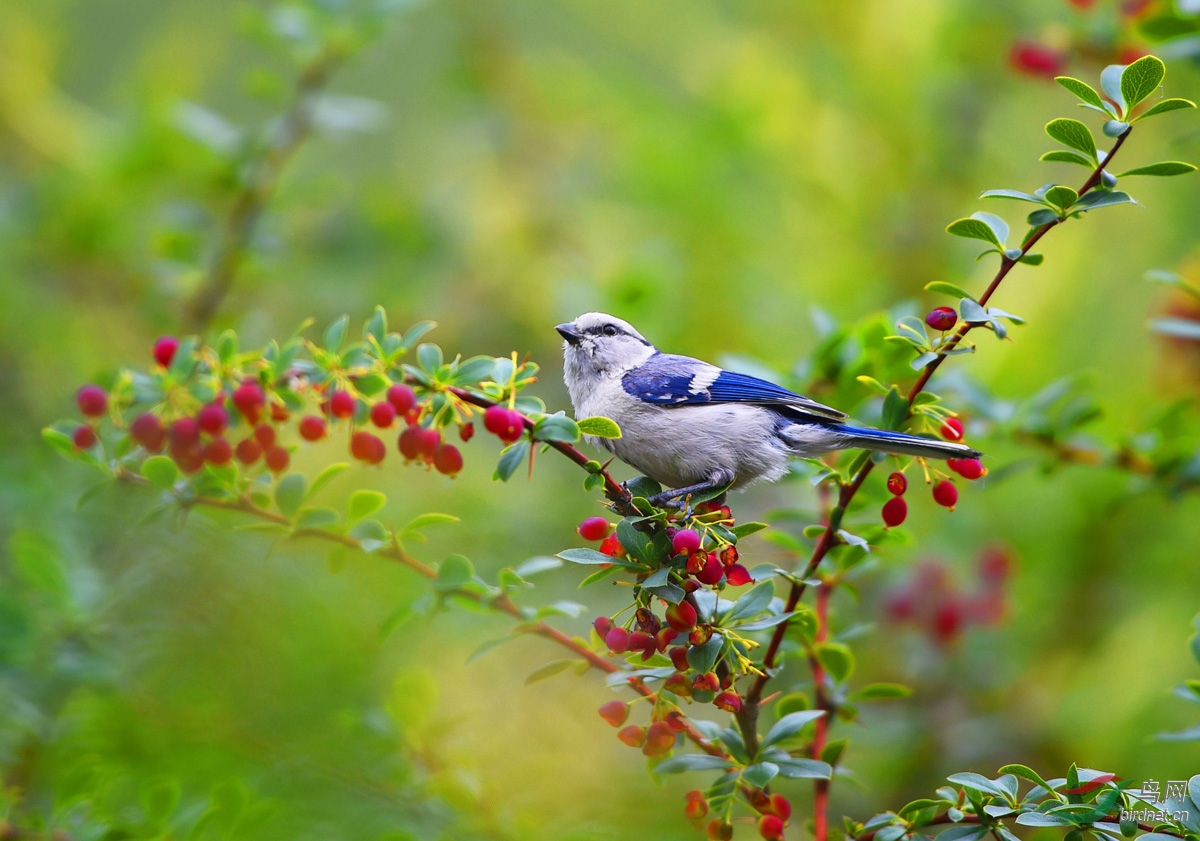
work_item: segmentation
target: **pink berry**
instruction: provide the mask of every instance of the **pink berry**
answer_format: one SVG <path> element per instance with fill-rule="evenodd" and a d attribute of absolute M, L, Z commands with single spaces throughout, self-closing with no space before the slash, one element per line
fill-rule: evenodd
<path fill-rule="evenodd" d="M 228 414 L 225 409 L 220 403 L 214 402 L 203 407 L 197 415 L 197 424 L 202 431 L 214 436 L 220 435 L 228 425 L 229 419 Z"/>
<path fill-rule="evenodd" d="M 897 472 L 890 474 L 887 480 L 887 490 L 894 495 L 899 496 L 905 494 L 907 487 L 907 481 L 903 473 Z"/>
<path fill-rule="evenodd" d="M 938 504 L 953 510 L 958 500 L 958 494 L 957 489 L 951 481 L 947 480 L 941 480 L 934 485 L 932 492 L 933 498 Z"/>
<path fill-rule="evenodd" d="M 614 628 L 614 624 L 610 618 L 602 616 L 596 618 L 593 623 L 593 627 L 599 637 L 603 640 L 609 632 Z"/>
<path fill-rule="evenodd" d="M 675 554 L 680 554 L 691 555 L 700 549 L 701 543 L 700 535 L 696 531 L 689 529 L 685 529 L 677 532 L 672 539 L 672 547 Z"/>
<path fill-rule="evenodd" d="M 986 470 L 979 459 L 951 459 L 947 461 L 947 465 L 955 472 L 969 480 L 975 480 L 986 474 Z"/>
<path fill-rule="evenodd" d="M 380 428 L 390 428 L 394 423 L 397 412 L 393 405 L 390 402 L 382 401 L 375 404 L 371 407 L 370 417 L 373 424 Z"/>
<path fill-rule="evenodd" d="M 94 428 L 88 425 L 80 425 L 73 433 L 72 438 L 74 445 L 81 450 L 86 450 L 91 448 L 96 445 L 98 439 Z"/>
<path fill-rule="evenodd" d="M 79 389 L 76 396 L 78 407 L 82 414 L 88 417 L 98 417 L 104 415 L 107 409 L 107 392 L 99 386 L 94 384 L 88 384 Z"/>
<path fill-rule="evenodd" d="M 506 443 L 512 443 L 519 439 L 524 433 L 524 416 L 516 410 L 510 410 L 500 405 L 495 405 L 488 408 L 484 414 L 484 427 Z"/>
<path fill-rule="evenodd" d="M 706 562 L 702 570 L 695 574 L 695 578 L 703 584 L 712 585 L 719 583 L 724 576 L 724 569 L 715 553 L 708 553 Z"/>
<path fill-rule="evenodd" d="M 611 526 L 608 520 L 603 517 L 589 517 L 584 520 L 576 530 L 584 540 L 593 541 L 600 541 L 605 539 L 610 532 Z"/>
<path fill-rule="evenodd" d="M 899 526 L 904 522 L 907 516 L 907 503 L 902 497 L 896 496 L 888 500 L 884 505 L 882 509 L 882 518 L 886 526 L 890 528 Z"/>
<path fill-rule="evenodd" d="M 132 438 L 149 452 L 161 452 L 166 441 L 166 432 L 159 417 L 151 413 L 142 413 L 130 424 L 129 431 Z"/>
<path fill-rule="evenodd" d="M 427 460 L 432 460 L 441 443 L 440 430 L 433 428 L 425 428 L 417 427 L 416 440 L 419 454 Z"/>
<path fill-rule="evenodd" d="M 758 829 L 762 838 L 768 841 L 782 841 L 785 824 L 783 820 L 777 816 L 773 815 L 762 815 L 759 820 L 758 825 Z"/>
<path fill-rule="evenodd" d="M 235 390 L 231 398 L 234 405 L 250 424 L 256 424 L 265 405 L 265 394 L 261 386 L 253 382 L 245 382 Z"/>
<path fill-rule="evenodd" d="M 671 628 L 681 633 L 688 633 L 696 626 L 698 618 L 696 609 L 688 601 L 683 601 L 677 604 L 670 605 L 665 612 L 666 621 Z"/>
<path fill-rule="evenodd" d="M 326 422 L 323 418 L 313 415 L 308 415 L 301 419 L 298 426 L 300 435 L 304 440 L 312 442 L 318 441 L 324 438 L 327 433 L 327 426 Z"/>
<path fill-rule="evenodd" d="M 355 409 L 356 402 L 353 396 L 344 391 L 335 391 L 330 399 L 330 413 L 335 417 L 344 419 L 353 416 Z"/>
<path fill-rule="evenodd" d="M 155 341 L 153 348 L 153 355 L 158 364 L 164 367 L 169 367 L 179 347 L 179 342 L 177 338 L 165 334 Z"/>
<path fill-rule="evenodd" d="M 416 397 L 414 391 L 408 386 L 404 384 L 394 384 L 387 390 L 386 395 L 387 402 L 393 407 L 397 415 L 403 416 L 416 406 Z"/>
<path fill-rule="evenodd" d="M 360 429 L 352 434 L 350 444 L 350 451 L 353 457 L 368 464 L 379 464 L 384 458 L 386 454 L 386 447 L 381 439 L 369 432 Z"/>
<path fill-rule="evenodd" d="M 605 642 L 612 654 L 621 654 L 628 650 L 630 641 L 630 633 L 625 629 L 621 627 L 614 627 L 605 637 Z"/>
<path fill-rule="evenodd" d="M 962 440 L 964 433 L 963 424 L 956 418 L 950 417 L 944 422 L 940 430 L 940 434 L 945 440 L 958 441 Z"/>
<path fill-rule="evenodd" d="M 199 428 L 197 423 L 193 418 L 185 417 L 175 421 L 171 426 L 169 435 L 172 444 L 178 446 L 186 446 L 199 440 Z"/>
<path fill-rule="evenodd" d="M 952 307 L 938 307 L 929 312 L 925 320 L 926 324 L 933 329 L 944 332 L 953 328 L 957 321 L 957 313 Z"/>

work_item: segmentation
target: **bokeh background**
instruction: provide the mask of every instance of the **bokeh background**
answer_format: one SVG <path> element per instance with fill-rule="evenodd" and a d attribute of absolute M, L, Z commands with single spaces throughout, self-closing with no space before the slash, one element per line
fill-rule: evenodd
<path fill-rule="evenodd" d="M 330 557 L 313 545 L 281 545 L 208 514 L 140 523 L 156 500 L 136 488 L 106 488 L 76 506 L 97 477 L 49 452 L 38 430 L 72 411 L 74 387 L 147 360 L 155 336 L 179 331 L 237 187 L 229 151 L 286 109 L 295 66 L 264 31 L 294 31 L 304 12 L 216 0 L 0 2 L 0 768 L 14 817 L 53 822 L 82 839 L 119 825 L 131 836 L 157 808 L 184 826 L 212 801 L 223 806 L 200 838 L 589 839 L 697 837 L 681 816 L 686 778 L 659 787 L 594 712 L 611 695 L 595 675 L 524 685 L 531 670 L 559 655 L 540 640 L 519 640 L 468 664 L 473 649 L 508 632 L 504 619 L 460 612 L 388 622 L 425 591 L 412 574 L 369 557 Z M 821 322 L 938 303 L 921 288 L 936 279 L 979 290 L 989 267 L 943 226 L 980 208 L 980 190 L 1082 180 L 1066 165 L 1038 163 L 1045 121 L 1075 112 L 1071 97 L 1012 58 L 1021 39 L 1053 45 L 1072 74 L 1088 79 L 1138 41 L 1114 3 L 953 0 L 807 2 L 432 0 L 394 6 L 375 37 L 332 78 L 326 120 L 288 165 L 214 326 L 238 328 L 247 344 L 288 336 L 305 317 L 365 319 L 381 303 L 396 326 L 431 317 L 441 346 L 463 354 L 529 352 L 544 368 L 536 392 L 552 407 L 566 406 L 553 324 L 594 308 L 625 316 L 663 347 L 716 360 L 728 352 L 788 372 L 816 346 Z M 834 811 L 863 817 L 929 793 L 949 773 L 1022 761 L 1052 776 L 1073 761 L 1135 779 L 1183 779 L 1200 771 L 1200 750 L 1150 737 L 1195 721 L 1169 687 L 1197 674 L 1185 643 L 1200 605 L 1200 499 L 1170 495 L 1109 468 L 1032 469 L 1020 445 L 984 439 L 1000 475 L 967 489 L 955 514 L 914 505 L 911 543 L 882 552 L 861 582 L 863 599 L 834 605 L 844 620 L 871 623 L 856 681 L 893 680 L 914 686 L 913 698 L 864 710 L 845 760 L 854 778 L 835 787 Z M 1172 302 L 1141 276 L 1153 267 L 1197 277 L 1200 194 L 1195 177 L 1129 184 L 1142 206 L 1113 208 L 1053 232 L 1042 269 L 1018 269 L 997 302 L 1030 323 L 954 365 L 1003 398 L 1020 399 L 1065 375 L 1080 375 L 1104 412 L 1090 430 L 1110 440 L 1134 433 L 1175 400 L 1194 417 L 1198 373 L 1188 347 L 1156 341 L 1145 322 Z M 380 487 L 396 520 L 431 509 L 463 516 L 419 550 L 432 561 L 461 550 L 485 573 L 572 544 L 576 522 L 598 510 L 570 466 L 544 457 L 533 482 L 492 483 L 495 443 L 477 440 L 457 481 L 391 465 L 343 474 L 333 491 Z M 968 588 L 982 547 L 999 543 L 1016 559 L 1004 621 L 940 646 L 919 631 L 888 628 L 881 607 L 919 563 L 937 560 Z M 1127 165 L 1200 157 L 1195 111 L 1149 121 L 1129 145 Z M 620 601 L 606 586 L 579 594 L 573 569 L 547 575 L 531 599 L 577 598 L 595 611 L 559 625 L 577 634 Z M 742 520 L 782 507 L 813 508 L 804 482 L 751 490 L 736 501 Z M 1168 94 L 1200 99 L 1200 75 L 1186 57 L 1169 61 Z M 791 562 L 782 550 L 756 540 L 753 561 Z M 339 456 L 334 445 L 302 456 L 311 467 Z M 1016 225 L 1026 210 L 992 205 Z"/>

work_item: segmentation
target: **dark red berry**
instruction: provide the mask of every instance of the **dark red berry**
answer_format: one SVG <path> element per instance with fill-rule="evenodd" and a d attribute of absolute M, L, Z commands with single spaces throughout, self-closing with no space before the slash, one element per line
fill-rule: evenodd
<path fill-rule="evenodd" d="M 681 672 L 685 672 L 689 670 L 690 666 L 687 659 L 687 646 L 679 646 L 671 649 L 668 655 L 676 669 Z"/>
<path fill-rule="evenodd" d="M 589 517 L 584 520 L 576 530 L 584 540 L 593 541 L 600 541 L 605 539 L 608 535 L 612 526 L 607 519 L 603 517 Z"/>
<path fill-rule="evenodd" d="M 197 439 L 186 443 L 171 443 L 169 450 L 171 456 L 179 467 L 186 473 L 195 473 L 203 467 L 204 461 L 204 450 Z"/>
<path fill-rule="evenodd" d="M 741 708 L 741 698 L 737 693 L 730 691 L 726 691 L 718 694 L 713 702 L 715 706 L 727 712 L 736 713 L 740 712 Z"/>
<path fill-rule="evenodd" d="M 722 565 L 728 568 L 736 564 L 740 557 L 737 547 L 731 544 L 721 549 L 718 555 Z"/>
<path fill-rule="evenodd" d="M 783 820 L 777 816 L 768 814 L 760 817 L 758 824 L 758 829 L 762 838 L 768 841 L 782 841 L 785 825 Z"/>
<path fill-rule="evenodd" d="M 902 524 L 905 520 L 907 516 L 907 503 L 902 497 L 896 496 L 888 500 L 884 505 L 882 509 L 882 518 L 886 526 L 891 527 L 896 527 Z"/>
<path fill-rule="evenodd" d="M 476 429 L 472 423 L 466 423 L 461 426 L 459 432 L 460 437 L 463 442 L 469 442 L 473 437 Z"/>
<path fill-rule="evenodd" d="M 768 802 L 763 811 L 767 814 L 775 815 L 786 822 L 791 819 L 792 809 L 790 802 L 781 794 L 775 793 L 769 796 Z"/>
<path fill-rule="evenodd" d="M 677 604 L 670 605 L 665 612 L 666 621 L 671 628 L 682 633 L 690 632 L 696 626 L 698 617 L 696 609 L 687 601 L 683 601 Z"/>
<path fill-rule="evenodd" d="M 894 495 L 899 496 L 905 494 L 907 487 L 907 481 L 905 476 L 899 472 L 894 472 L 887 478 L 887 490 Z"/>
<path fill-rule="evenodd" d="M 334 417 L 341 418 L 349 418 L 354 414 L 356 402 L 354 398 L 348 392 L 342 391 L 335 391 L 330 398 L 330 412 Z"/>
<path fill-rule="evenodd" d="M 218 467 L 229 462 L 233 455 L 233 450 L 228 440 L 222 437 L 215 437 L 204 446 L 204 460 Z"/>
<path fill-rule="evenodd" d="M 246 382 L 233 392 L 231 399 L 234 405 L 250 424 L 257 424 L 258 420 L 265 405 L 265 394 L 261 386 L 253 382 Z"/>
<path fill-rule="evenodd" d="M 951 417 L 946 420 L 941 427 L 940 433 L 945 440 L 958 441 L 962 440 L 964 433 L 963 424 L 956 418 Z"/>
<path fill-rule="evenodd" d="M 484 427 L 507 443 L 511 443 L 519 439 L 524 431 L 524 419 L 521 413 L 499 405 L 495 405 L 488 408 L 484 414 Z"/>
<path fill-rule="evenodd" d="M 432 460 L 441 442 L 440 430 L 432 428 L 425 428 L 417 427 L 416 439 L 419 455 L 423 457 L 427 460 Z"/>
<path fill-rule="evenodd" d="M 691 555 L 700 549 L 701 543 L 700 535 L 696 531 L 689 529 L 685 529 L 677 532 L 672 539 L 672 547 L 675 554 L 682 554 Z"/>
<path fill-rule="evenodd" d="M 394 424 L 396 416 L 396 410 L 390 402 L 382 401 L 375 404 L 371 407 L 370 416 L 372 423 L 379 428 L 389 428 Z"/>
<path fill-rule="evenodd" d="M 650 659 L 657 650 L 657 642 L 654 636 L 642 630 L 637 630 L 630 633 L 629 637 L 628 650 L 642 653 L 644 661 Z"/>
<path fill-rule="evenodd" d="M 395 384 L 390 387 L 386 393 L 386 400 L 393 408 L 397 415 L 404 416 L 416 406 L 416 395 L 409 386 L 402 384 Z"/>
<path fill-rule="evenodd" d="M 386 447 L 380 438 L 364 430 L 358 430 L 352 434 L 350 442 L 350 452 L 354 458 L 369 464 L 378 464 L 383 460 L 386 454 Z"/>
<path fill-rule="evenodd" d="M 98 439 L 94 428 L 88 425 L 82 425 L 74 430 L 72 437 L 73 443 L 78 449 L 83 450 L 89 449 L 96 445 Z"/>
<path fill-rule="evenodd" d="M 269 470 L 274 473 L 280 473 L 286 470 L 290 461 L 290 456 L 287 450 L 283 446 L 275 445 L 265 450 L 265 462 Z"/>
<path fill-rule="evenodd" d="M 928 326 L 936 330 L 944 332 L 953 328 L 957 321 L 957 313 L 952 307 L 938 307 L 929 312 L 926 317 L 925 321 Z"/>
<path fill-rule="evenodd" d="M 248 466 L 256 462 L 262 455 L 262 448 L 256 440 L 252 438 L 247 438 L 238 443 L 235 449 L 235 454 L 238 460 L 243 464 Z"/>
<path fill-rule="evenodd" d="M 965 605 L 956 598 L 949 598 L 938 604 L 934 611 L 930 629 L 936 641 L 943 645 L 953 642 L 961 633 L 963 629 L 965 616 Z"/>
<path fill-rule="evenodd" d="M 969 480 L 975 480 L 986 474 L 986 470 L 979 459 L 951 459 L 946 461 L 950 469 Z"/>
<path fill-rule="evenodd" d="M 227 426 L 229 421 L 228 413 L 220 403 L 214 402 L 202 407 L 196 418 L 199 428 L 210 435 L 216 436 L 221 434 Z"/>
<path fill-rule="evenodd" d="M 625 702 L 617 700 L 613 700 L 602 705 L 598 711 L 601 717 L 613 727 L 620 727 L 628 719 L 629 707 Z"/>
<path fill-rule="evenodd" d="M 405 459 L 411 461 L 419 459 L 421 453 L 419 440 L 421 428 L 417 426 L 407 426 L 400 434 L 398 438 L 398 449 Z"/>
<path fill-rule="evenodd" d="M 104 415 L 107 409 L 107 392 L 99 386 L 94 384 L 88 384 L 79 389 L 76 396 L 78 407 L 82 414 L 88 417 L 98 417 Z"/>
<path fill-rule="evenodd" d="M 265 451 L 270 449 L 276 442 L 276 433 L 275 428 L 267 424 L 259 424 L 254 431 L 254 436 Z"/>
<path fill-rule="evenodd" d="M 707 560 L 703 569 L 695 575 L 696 579 L 703 584 L 712 585 L 719 583 L 724 576 L 724 569 L 715 553 L 708 553 Z"/>
<path fill-rule="evenodd" d="M 312 415 L 307 415 L 301 419 L 298 426 L 300 435 L 305 441 L 315 442 L 324 438 L 327 433 L 327 424 L 323 417 Z"/>
<path fill-rule="evenodd" d="M 158 364 L 164 367 L 168 367 L 171 363 L 178 349 L 179 343 L 178 339 L 172 336 L 164 335 L 157 339 L 153 346 L 153 355 Z"/>
<path fill-rule="evenodd" d="M 199 427 L 196 421 L 188 416 L 177 420 L 171 425 L 169 436 L 172 444 L 176 446 L 185 446 L 197 442 L 199 438 Z"/>
<path fill-rule="evenodd" d="M 740 564 L 735 564 L 728 567 L 725 571 L 727 583 L 732 586 L 741 586 L 752 583 L 753 579 L 746 567 Z"/>
<path fill-rule="evenodd" d="M 433 458 L 434 468 L 443 475 L 454 476 L 461 471 L 463 464 L 463 458 L 458 448 L 451 444 L 443 443 L 435 450 Z"/>
<path fill-rule="evenodd" d="M 941 480 L 934 485 L 932 492 L 933 498 L 938 504 L 953 510 L 958 500 L 958 494 L 957 489 L 951 481 L 947 480 Z"/>
<path fill-rule="evenodd" d="M 151 413 L 144 413 L 135 418 L 130 425 L 129 430 L 131 437 L 149 452 L 160 452 L 166 442 L 166 432 L 159 417 Z"/>
<path fill-rule="evenodd" d="M 614 624 L 610 618 L 601 616 L 596 618 L 593 623 L 593 627 L 599 637 L 603 640 L 608 633 L 614 628 Z"/>

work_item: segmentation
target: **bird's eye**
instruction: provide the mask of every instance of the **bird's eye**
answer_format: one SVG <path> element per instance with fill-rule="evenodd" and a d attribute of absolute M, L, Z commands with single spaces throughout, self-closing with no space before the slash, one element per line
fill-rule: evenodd
<path fill-rule="evenodd" d="M 617 328 L 613 325 L 610 324 L 603 327 L 602 332 L 607 336 L 616 336 L 618 332 Z"/>

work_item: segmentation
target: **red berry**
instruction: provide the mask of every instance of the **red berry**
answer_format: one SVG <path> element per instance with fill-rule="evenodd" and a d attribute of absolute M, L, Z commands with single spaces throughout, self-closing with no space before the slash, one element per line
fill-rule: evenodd
<path fill-rule="evenodd" d="M 199 437 L 199 426 L 195 420 L 188 417 L 177 419 L 171 426 L 169 435 L 172 444 L 178 447 L 189 445 L 198 441 Z"/>
<path fill-rule="evenodd" d="M 107 392 L 99 386 L 94 384 L 88 384 L 79 389 L 76 396 L 78 407 L 82 414 L 89 417 L 100 417 L 107 411 Z"/>
<path fill-rule="evenodd" d="M 965 615 L 964 605 L 957 599 L 951 598 L 942 602 L 935 608 L 932 618 L 931 632 L 938 643 L 944 645 L 951 643 L 960 635 L 963 630 Z"/>
<path fill-rule="evenodd" d="M 619 731 L 618 736 L 619 740 L 632 747 L 641 747 L 646 741 L 646 732 L 642 727 L 635 725 L 630 725 Z"/>
<path fill-rule="evenodd" d="M 792 812 L 792 808 L 790 802 L 780 794 L 776 793 L 770 795 L 768 803 L 764 810 L 767 814 L 771 814 L 778 817 L 786 823 L 790 819 Z"/>
<path fill-rule="evenodd" d="M 301 419 L 298 426 L 300 435 L 303 439 L 311 442 L 315 442 L 324 438 L 327 433 L 327 424 L 323 417 L 312 415 L 307 415 Z"/>
<path fill-rule="evenodd" d="M 884 612 L 889 621 L 897 623 L 911 619 L 916 615 L 917 603 L 912 593 L 905 591 L 899 591 L 888 596 L 884 603 Z"/>
<path fill-rule="evenodd" d="M 785 824 L 782 819 L 774 815 L 764 815 L 759 818 L 758 827 L 761 836 L 768 841 L 780 841 L 783 837 Z"/>
<path fill-rule="evenodd" d="M 1018 41 L 1011 48 L 1009 58 L 1010 64 L 1014 70 L 1027 75 L 1050 79 L 1062 74 L 1067 66 L 1067 58 L 1064 53 L 1037 43 L 1025 41 Z"/>
<path fill-rule="evenodd" d="M 267 424 L 259 424 L 254 431 L 254 436 L 264 450 L 269 450 L 276 442 L 276 432 L 274 428 Z"/>
<path fill-rule="evenodd" d="M 698 617 L 695 607 L 687 601 L 682 601 L 677 604 L 671 605 L 666 609 L 665 616 L 668 625 L 677 632 L 688 633 L 696 626 Z"/>
<path fill-rule="evenodd" d="M 615 627 L 605 635 L 605 642 L 612 654 L 619 654 L 623 653 L 629 649 L 630 639 L 630 633 L 625 629 L 621 627 Z"/>
<path fill-rule="evenodd" d="M 905 476 L 899 472 L 895 472 L 890 474 L 887 480 L 887 490 L 894 495 L 899 496 L 904 494 L 907 488 L 907 481 Z"/>
<path fill-rule="evenodd" d="M 736 713 L 740 712 L 742 703 L 740 697 L 736 692 L 726 691 L 718 694 L 713 702 L 715 706 L 727 712 Z"/>
<path fill-rule="evenodd" d="M 703 584 L 712 585 L 719 583 L 724 575 L 724 569 L 715 553 L 709 553 L 704 568 L 698 573 L 694 577 Z"/>
<path fill-rule="evenodd" d="M 349 418 L 354 414 L 356 402 L 354 398 L 348 392 L 342 391 L 335 391 L 330 398 L 329 402 L 330 406 L 330 413 L 337 418 Z"/>
<path fill-rule="evenodd" d="M 728 568 L 734 565 L 738 562 L 740 556 L 736 546 L 731 544 L 722 549 L 719 553 L 719 557 L 722 565 Z"/>
<path fill-rule="evenodd" d="M 601 541 L 607 537 L 611 529 L 611 525 L 607 519 L 603 517 L 589 517 L 584 520 L 577 529 L 577 531 L 583 539 L 590 541 Z"/>
<path fill-rule="evenodd" d="M 421 453 L 419 440 L 421 428 L 417 426 L 407 426 L 400 434 L 398 438 L 398 449 L 405 459 L 409 461 L 417 460 Z"/>
<path fill-rule="evenodd" d="M 679 646 L 671 649 L 668 655 L 676 669 L 681 672 L 685 672 L 690 669 L 690 665 L 687 660 L 687 646 Z"/>
<path fill-rule="evenodd" d="M 936 330 L 943 331 L 947 331 L 953 328 L 957 321 L 957 313 L 952 307 L 938 307 L 929 312 L 926 317 L 925 321 L 928 326 Z"/>
<path fill-rule="evenodd" d="M 653 635 L 641 630 L 637 630 L 632 632 L 629 636 L 628 650 L 642 653 L 644 661 L 650 659 L 657 650 L 657 641 Z"/>
<path fill-rule="evenodd" d="M 707 815 L 709 811 L 709 806 L 707 801 L 702 792 L 697 791 L 693 791 L 684 796 L 688 799 L 685 806 L 685 816 L 691 821 L 699 826 L 699 822 L 703 820 Z"/>
<path fill-rule="evenodd" d="M 271 419 L 277 423 L 281 423 L 285 421 L 291 416 L 286 406 L 281 403 L 271 403 L 270 410 Z"/>
<path fill-rule="evenodd" d="M 204 451 L 197 439 L 186 443 L 172 443 L 170 447 L 170 454 L 178 466 L 186 473 L 195 473 L 203 467 L 204 461 Z"/>
<path fill-rule="evenodd" d="M 265 394 L 261 386 L 253 382 L 246 382 L 233 392 L 231 399 L 234 405 L 250 424 L 256 424 L 265 405 Z"/>
<path fill-rule="evenodd" d="M 472 423 L 466 423 L 460 427 L 459 434 L 461 439 L 464 443 L 470 441 L 473 437 L 476 429 Z"/>
<path fill-rule="evenodd" d="M 416 397 L 414 392 L 409 386 L 402 384 L 395 384 L 390 387 L 386 393 L 386 399 L 395 411 L 396 415 L 405 416 L 416 404 Z"/>
<path fill-rule="evenodd" d="M 720 688 L 720 681 L 718 676 L 713 671 L 701 674 L 697 674 L 693 679 L 692 685 L 694 690 L 717 692 Z"/>
<path fill-rule="evenodd" d="M 700 549 L 701 543 L 700 535 L 696 531 L 689 529 L 685 529 L 677 532 L 672 539 L 672 547 L 675 554 L 682 554 L 691 555 Z"/>
<path fill-rule="evenodd" d="M 949 417 L 943 424 L 940 429 L 940 434 L 945 440 L 957 441 L 963 440 L 964 432 L 963 424 L 957 418 Z"/>
<path fill-rule="evenodd" d="M 484 414 L 484 425 L 486 429 L 496 435 L 504 442 L 511 443 L 519 439 L 524 433 L 524 416 L 516 410 L 510 410 L 500 405 L 495 405 L 488 408 Z"/>
<path fill-rule="evenodd" d="M 355 459 L 371 464 L 377 464 L 382 461 L 386 453 L 386 448 L 381 439 L 369 432 L 360 430 L 353 433 L 350 442 L 350 452 Z"/>
<path fill-rule="evenodd" d="M 286 470 L 290 461 L 290 456 L 287 450 L 283 446 L 275 445 L 268 448 L 265 452 L 265 462 L 269 470 L 274 473 L 280 473 Z"/>
<path fill-rule="evenodd" d="M 166 434 L 161 421 L 156 415 L 149 413 L 140 414 L 130 425 L 129 431 L 132 438 L 149 452 L 160 452 L 165 444 Z"/>
<path fill-rule="evenodd" d="M 941 480 L 934 485 L 932 493 L 934 499 L 938 504 L 953 510 L 958 500 L 958 494 L 957 489 L 951 481 L 947 480 Z"/>
<path fill-rule="evenodd" d="M 947 465 L 955 472 L 969 480 L 975 480 L 986 474 L 986 470 L 979 459 L 951 459 L 947 461 Z"/>
<path fill-rule="evenodd" d="M 392 426 L 396 417 L 396 410 L 390 402 L 382 401 L 372 405 L 370 413 L 371 420 L 378 428 L 388 428 Z"/>
<path fill-rule="evenodd" d="M 890 528 L 899 526 L 904 522 L 907 516 L 907 503 L 902 497 L 896 496 L 888 500 L 884 505 L 882 509 L 882 518 L 886 526 Z"/>
<path fill-rule="evenodd" d="M 725 572 L 727 583 L 732 586 L 742 586 L 752 583 L 753 579 L 746 567 L 740 564 L 735 564 L 726 568 Z"/>
<path fill-rule="evenodd" d="M 233 450 L 227 439 L 221 437 L 217 437 L 210 440 L 204 448 L 204 459 L 211 464 L 218 466 L 224 465 L 230 461 L 233 455 Z"/>
<path fill-rule="evenodd" d="M 243 464 L 248 466 L 256 462 L 262 456 L 262 448 L 257 441 L 252 438 L 248 438 L 238 443 L 235 449 L 235 454 L 238 460 Z"/>
<path fill-rule="evenodd" d="M 433 428 L 428 428 L 416 427 L 417 431 L 416 438 L 418 453 L 427 460 L 432 460 L 441 443 L 440 431 Z"/>
<path fill-rule="evenodd" d="M 676 734 L 665 721 L 657 721 L 652 723 L 647 730 L 645 743 L 642 748 L 643 755 L 653 757 L 662 756 L 669 752 L 675 746 Z"/>
<path fill-rule="evenodd" d="M 614 727 L 619 727 L 628 719 L 629 709 L 628 705 L 624 701 L 615 700 L 603 704 L 599 709 L 599 715 Z"/>
<path fill-rule="evenodd" d="M 96 445 L 98 439 L 94 428 L 88 425 L 82 425 L 74 430 L 72 437 L 73 443 L 78 449 L 83 450 L 89 449 Z"/>
<path fill-rule="evenodd" d="M 714 818 L 708 825 L 706 832 L 709 841 L 730 841 L 733 837 L 733 829 L 732 824 L 723 822 L 719 819 Z"/>
<path fill-rule="evenodd" d="M 164 367 L 168 367 L 171 363 L 178 349 L 179 343 L 178 339 L 172 336 L 164 335 L 157 339 L 153 346 L 153 355 L 158 364 Z"/>
<path fill-rule="evenodd" d="M 671 674 L 663 684 L 663 689 L 680 697 L 690 697 L 692 693 L 691 685 L 686 676 L 681 672 L 678 671 Z M 680 724 L 683 722 L 676 722 L 668 713 L 668 720 L 672 725 L 673 729 L 680 730 Z"/>
<path fill-rule="evenodd" d="M 214 436 L 220 435 L 228 425 L 229 419 L 227 411 L 220 403 L 214 402 L 203 407 L 197 415 L 197 424 L 202 431 Z"/>
<path fill-rule="evenodd" d="M 619 541 L 618 536 L 614 533 L 608 536 L 601 544 L 598 551 L 603 554 L 613 557 L 620 557 L 623 551 L 623 547 Z"/>
<path fill-rule="evenodd" d="M 999 547 L 990 547 L 981 554 L 978 563 L 979 576 L 985 583 L 993 586 L 1002 582 L 1008 577 L 1011 572 L 1012 562 L 1007 552 Z"/>
<path fill-rule="evenodd" d="M 458 448 L 450 444 L 442 443 L 436 450 L 434 454 L 434 467 L 438 472 L 448 476 L 453 476 L 460 472 L 463 466 L 463 458 Z"/>

